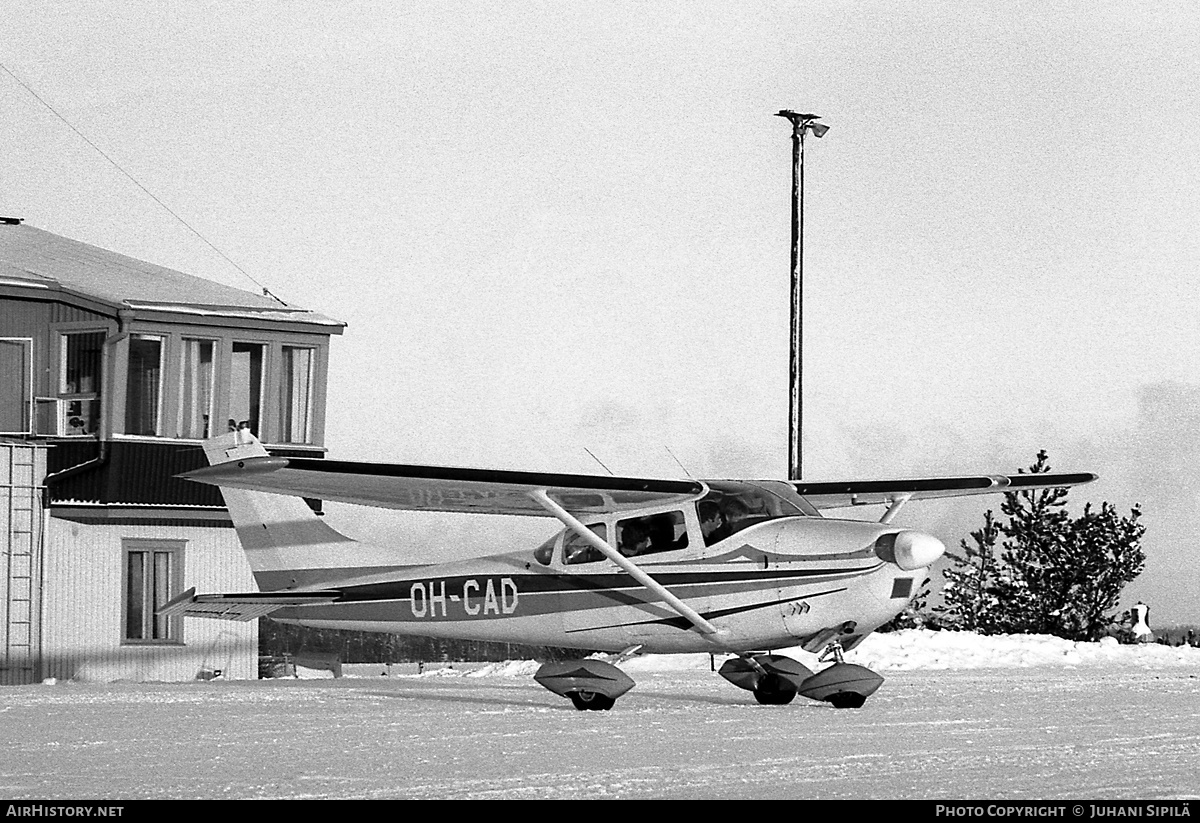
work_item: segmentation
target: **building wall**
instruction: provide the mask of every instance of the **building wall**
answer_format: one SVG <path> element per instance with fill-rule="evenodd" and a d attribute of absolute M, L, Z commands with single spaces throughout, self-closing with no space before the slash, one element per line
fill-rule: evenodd
<path fill-rule="evenodd" d="M 227 679 L 257 679 L 257 621 L 237 622 L 220 620 L 184 619 L 180 644 L 131 645 L 123 642 L 124 539 L 185 540 L 182 588 L 196 587 L 198 591 L 236 592 L 256 590 L 248 564 L 232 527 L 85 524 L 49 517 L 47 523 L 44 558 L 42 662 L 43 676 L 86 681 L 184 681 L 219 668 Z"/>
<path fill-rule="evenodd" d="M 141 643 L 124 641 L 128 541 L 160 540 L 182 545 L 182 572 L 171 559 L 172 595 L 195 585 L 200 593 L 257 590 L 234 530 L 221 520 L 223 504 L 217 489 L 180 480 L 177 475 L 204 464 L 199 438 L 223 431 L 248 408 L 257 410 L 260 437 L 276 454 L 322 456 L 330 334 L 340 334 L 342 324 L 302 311 L 282 310 L 264 297 L 241 294 L 176 272 L 130 263 L 129 259 L 28 228 L 6 234 L 19 261 L 33 254 L 39 262 L 17 267 L 45 274 L 0 283 L 0 429 L 15 440 L 38 444 L 40 465 L 31 483 L 0 499 L 0 682 L 31 682 L 46 677 L 87 680 L 187 680 L 219 668 L 230 678 L 257 678 L 257 623 L 185 619 L 174 642 Z M 70 334 L 102 333 L 97 356 L 92 338 L 86 347 L 70 346 Z M 146 588 L 161 585 L 152 575 Z"/>

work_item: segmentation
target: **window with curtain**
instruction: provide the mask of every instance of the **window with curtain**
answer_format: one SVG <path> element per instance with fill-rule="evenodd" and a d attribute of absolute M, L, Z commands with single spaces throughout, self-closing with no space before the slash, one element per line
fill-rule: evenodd
<path fill-rule="evenodd" d="M 182 343 L 181 388 L 180 394 L 179 437 L 205 439 L 217 433 L 212 427 L 214 391 L 214 364 L 216 344 L 211 340 L 183 338 Z"/>
<path fill-rule="evenodd" d="M 125 433 L 136 435 L 160 435 L 162 363 L 163 339 L 148 335 L 132 335 L 129 340 L 128 378 L 127 383 Z"/>
<path fill-rule="evenodd" d="M 313 349 L 283 346 L 282 351 L 283 366 L 281 402 L 282 442 L 293 443 L 310 443 L 312 439 L 311 425 L 312 403 Z"/>

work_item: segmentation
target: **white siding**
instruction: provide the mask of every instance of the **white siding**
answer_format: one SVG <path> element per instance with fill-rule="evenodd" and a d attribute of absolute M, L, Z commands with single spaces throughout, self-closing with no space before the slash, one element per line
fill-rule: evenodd
<path fill-rule="evenodd" d="M 49 518 L 46 542 L 43 597 L 43 672 L 46 677 L 92 681 L 179 681 L 195 679 L 201 671 L 220 669 L 228 679 L 257 679 L 257 623 L 189 618 L 184 619 L 181 645 L 122 645 L 122 602 L 123 538 L 185 540 L 183 589 L 195 586 L 198 592 L 256 591 L 250 569 L 232 527 L 89 525 Z"/>

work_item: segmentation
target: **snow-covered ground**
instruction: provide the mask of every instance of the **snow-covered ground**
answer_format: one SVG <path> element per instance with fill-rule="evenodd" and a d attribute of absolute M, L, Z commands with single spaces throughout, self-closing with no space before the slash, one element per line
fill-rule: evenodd
<path fill-rule="evenodd" d="M 841 710 L 799 698 L 790 706 L 764 707 L 711 672 L 708 655 L 646 656 L 622 664 L 639 685 L 608 712 L 580 712 L 532 682 L 533 662 L 430 668 L 420 675 L 376 665 L 347 666 L 340 680 L 325 672 L 303 671 L 300 679 L 179 683 L 47 684 L 0 689 L 0 797 L 12 799 L 269 798 L 842 798 L 1175 800 L 1200 797 L 1200 649 L 1073 643 L 1049 637 L 981 637 L 967 633 L 910 631 L 872 636 L 846 658 L 885 674 L 884 686 L 860 710 Z M 818 669 L 814 656 L 790 649 L 799 660 Z"/>

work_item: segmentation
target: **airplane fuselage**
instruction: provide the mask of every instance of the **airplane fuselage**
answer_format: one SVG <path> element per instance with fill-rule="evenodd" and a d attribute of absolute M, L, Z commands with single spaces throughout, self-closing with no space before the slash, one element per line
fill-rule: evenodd
<path fill-rule="evenodd" d="M 341 594 L 336 603 L 280 609 L 272 618 L 310 626 L 615 651 L 637 645 L 647 652 L 694 652 L 813 645 L 816 651 L 832 638 L 849 647 L 902 610 L 923 580 L 926 568 L 904 570 L 883 557 L 880 546 L 899 529 L 879 523 L 806 517 L 785 517 L 754 524 L 714 544 L 640 558 L 639 566 L 720 630 L 717 636 L 703 633 L 610 560 L 572 565 L 563 561 L 563 533 L 550 544 L 550 552 L 518 552 L 324 583 Z"/>
<path fill-rule="evenodd" d="M 309 626 L 621 652 L 613 662 L 590 658 L 542 664 L 534 680 L 584 710 L 606 710 L 634 684 L 615 664 L 636 648 L 648 653 L 705 652 L 734 653 L 720 668 L 721 676 L 765 705 L 784 705 L 799 695 L 843 708 L 858 708 L 884 682 L 881 676 L 840 656 L 907 606 L 946 547 L 933 536 L 891 525 L 901 507 L 911 499 L 987 494 L 1007 489 L 1054 488 L 1090 482 L 1095 475 L 979 476 L 880 481 L 668 480 L 272 457 L 250 431 L 237 431 L 204 442 L 210 466 L 183 476 L 219 487 L 258 586 L 258 592 L 199 593 L 190 588 L 156 609 L 157 614 L 246 621 L 264 617 Z M 340 534 L 313 513 L 304 497 L 413 511 L 554 517 L 564 528 L 537 548 L 443 564 L 403 567 L 393 549 Z M 821 510 L 885 504 L 880 522 L 824 518 Z M 798 647 L 835 661 L 818 673 L 773 650 Z"/>

